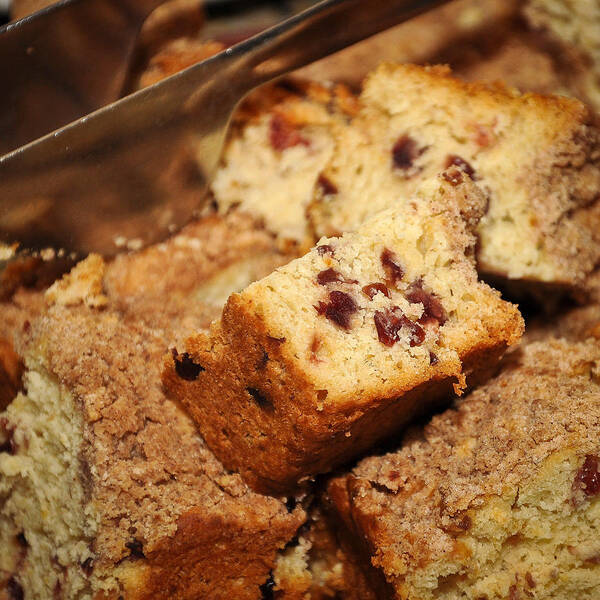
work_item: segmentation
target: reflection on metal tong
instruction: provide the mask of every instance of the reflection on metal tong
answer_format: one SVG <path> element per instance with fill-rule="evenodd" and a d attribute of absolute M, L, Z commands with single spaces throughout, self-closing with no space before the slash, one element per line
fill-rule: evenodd
<path fill-rule="evenodd" d="M 189 221 L 203 201 L 220 156 L 230 117 L 238 102 L 252 89 L 285 73 L 305 65 L 440 4 L 445 0 L 325 0 L 268 30 L 148 88 L 100 108 L 119 94 L 126 72 L 124 57 L 131 53 L 139 25 L 159 0 L 69 0 L 0 31 L 0 81 L 8 81 L 10 99 L 0 116 L 0 230 L 0 240 L 36 247 L 53 246 L 83 252 L 97 251 L 109 256 L 118 251 L 115 239 L 135 239 L 141 246 L 160 240 Z M 93 35 L 106 35 L 112 54 L 109 58 L 91 50 L 85 25 L 91 22 L 103 24 Z M 39 82 L 50 82 L 54 91 L 78 89 L 79 94 L 71 106 L 47 93 L 35 94 Z"/>

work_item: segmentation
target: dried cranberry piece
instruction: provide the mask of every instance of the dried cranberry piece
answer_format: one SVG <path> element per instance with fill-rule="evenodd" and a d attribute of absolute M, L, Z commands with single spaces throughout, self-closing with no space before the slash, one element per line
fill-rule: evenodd
<path fill-rule="evenodd" d="M 468 175 L 471 179 L 476 180 L 475 169 L 465 160 L 461 157 L 457 155 L 448 155 L 446 159 L 445 167 L 447 168 L 454 165 Z"/>
<path fill-rule="evenodd" d="M 143 545 L 141 541 L 134 537 L 133 540 L 125 543 L 125 547 L 131 551 L 130 556 L 131 558 L 140 559 L 145 558 L 145 555 L 143 551 Z"/>
<path fill-rule="evenodd" d="M 410 332 L 409 345 L 412 347 L 417 346 L 422 344 L 425 339 L 426 334 L 422 327 L 418 324 L 405 317 L 404 318 L 405 320 L 404 325 L 408 328 Z"/>
<path fill-rule="evenodd" d="M 438 364 L 439 360 L 436 354 L 430 351 L 429 354 L 430 365 L 434 366 L 434 365 Z"/>
<path fill-rule="evenodd" d="M 180 355 L 174 347 L 172 350 L 173 361 L 174 360 L 176 374 L 182 379 L 189 381 L 195 381 L 201 372 L 205 371 L 205 368 L 201 365 L 194 362 L 189 353 L 185 352 Z"/>
<path fill-rule="evenodd" d="M 320 272 L 317 277 L 317 280 L 320 285 L 325 285 L 329 283 L 342 281 L 341 275 L 332 268 L 330 268 Z"/>
<path fill-rule="evenodd" d="M 520 596 L 518 588 L 516 584 L 512 584 L 509 588 L 509 600 L 519 600 Z"/>
<path fill-rule="evenodd" d="M 306 146 L 310 145 L 309 141 L 298 133 L 293 124 L 291 123 L 281 115 L 277 114 L 271 118 L 269 137 L 271 145 L 275 150 L 281 151 L 291 147 L 296 146 L 301 144 Z"/>
<path fill-rule="evenodd" d="M 246 390 L 256 403 L 261 409 L 270 410 L 274 409 L 272 402 L 268 399 L 266 395 L 256 388 L 252 387 L 246 387 Z"/>
<path fill-rule="evenodd" d="M 411 347 L 419 345 L 424 341 L 426 335 L 424 330 L 416 323 L 407 318 L 401 311 L 399 307 L 395 307 L 382 311 L 376 311 L 374 317 L 375 324 L 380 342 L 387 346 L 393 346 L 399 339 L 399 335 L 402 328 L 405 327 L 410 331 L 409 343 Z"/>
<path fill-rule="evenodd" d="M 404 269 L 400 265 L 396 256 L 393 252 L 386 248 L 383 249 L 380 260 L 389 281 L 395 284 L 403 279 L 404 275 Z"/>
<path fill-rule="evenodd" d="M 374 317 L 375 324 L 378 335 L 379 341 L 388 346 L 393 346 L 398 340 L 398 334 L 403 324 L 402 317 L 395 315 L 391 310 L 387 310 L 384 312 L 380 311 L 376 311 Z"/>
<path fill-rule="evenodd" d="M 323 195 L 333 195 L 338 193 L 338 188 L 328 177 L 321 173 L 317 179 L 317 183 L 321 189 Z"/>
<path fill-rule="evenodd" d="M 330 245 L 324 244 L 316 247 L 318 254 L 322 256 L 326 254 L 328 254 L 332 256 L 334 255 L 334 248 Z"/>
<path fill-rule="evenodd" d="M 329 294 L 329 303 L 320 302 L 315 308 L 319 314 L 324 316 L 342 328 L 348 330 L 350 327 L 350 322 L 352 315 L 359 309 L 351 296 L 343 292 L 337 291 L 331 291 Z"/>
<path fill-rule="evenodd" d="M 333 282 L 337 282 L 349 284 L 354 284 L 358 283 L 356 280 L 346 279 L 339 273 L 332 268 L 330 268 L 320 272 L 317 276 L 317 280 L 320 285 L 326 285 Z"/>
<path fill-rule="evenodd" d="M 17 580 L 12 576 L 8 581 L 6 585 L 6 589 L 8 593 L 8 597 L 12 600 L 24 600 L 24 592 L 22 587 Z"/>
<path fill-rule="evenodd" d="M 1 444 L 0 445 L 0 453 L 7 453 L 11 455 L 15 455 L 17 450 L 16 445 L 12 436 L 5 443 Z"/>
<path fill-rule="evenodd" d="M 600 472 L 598 471 L 599 461 L 598 457 L 593 455 L 587 455 L 583 464 L 576 475 L 573 487 L 576 489 L 582 489 L 587 496 L 595 496 L 600 494 Z"/>
<path fill-rule="evenodd" d="M 385 284 L 381 283 L 374 283 L 363 287 L 362 291 L 372 300 L 375 295 L 379 292 L 383 293 L 387 298 L 391 298 L 389 290 Z"/>
<path fill-rule="evenodd" d="M 407 171 L 412 167 L 415 160 L 424 152 L 426 148 L 419 149 L 415 140 L 407 135 L 401 135 L 392 148 L 392 155 L 394 167 L 401 170 Z"/>
<path fill-rule="evenodd" d="M 467 531 L 471 528 L 472 524 L 472 520 L 471 519 L 468 515 L 464 515 L 456 524 L 456 525 L 460 530 Z"/>
<path fill-rule="evenodd" d="M 532 589 L 536 587 L 536 583 L 532 575 L 528 570 L 525 574 L 525 579 L 528 585 Z"/>
<path fill-rule="evenodd" d="M 447 315 L 440 301 L 431 293 L 424 290 L 421 281 L 417 281 L 411 285 L 410 289 L 406 296 L 407 300 L 411 303 L 421 303 L 424 308 L 423 313 L 418 322 L 424 325 L 435 324 L 443 325 L 447 320 Z"/>

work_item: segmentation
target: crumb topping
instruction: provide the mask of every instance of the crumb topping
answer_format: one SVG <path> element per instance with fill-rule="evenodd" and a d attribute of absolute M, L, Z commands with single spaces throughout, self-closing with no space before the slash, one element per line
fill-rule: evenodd
<path fill-rule="evenodd" d="M 69 306 L 81 304 L 96 308 L 105 307 L 109 302 L 103 291 L 103 280 L 106 266 L 101 256 L 97 254 L 90 254 L 87 258 L 78 263 L 72 270 L 57 281 L 45 292 L 46 301 L 50 304 Z"/>
<path fill-rule="evenodd" d="M 348 480 L 354 506 L 362 517 L 374 517 L 380 557 L 384 561 L 397 559 L 408 569 L 446 556 L 455 549 L 453 527 L 469 529 L 463 512 L 479 505 L 490 495 L 501 495 L 508 486 L 518 487 L 550 453 L 575 446 L 582 455 L 583 464 L 573 486 L 588 497 L 600 492 L 597 450 L 600 427 L 600 350 L 595 342 L 571 343 L 562 340 L 553 340 L 547 343 L 537 342 L 525 347 L 506 359 L 503 370 L 494 380 L 457 403 L 456 407 L 436 417 L 422 430 L 415 430 L 408 435 L 401 450 L 384 456 L 366 458 L 353 471 Z"/>
<path fill-rule="evenodd" d="M 101 523 L 95 550 L 104 560 L 117 561 L 132 554 L 149 554 L 165 536 L 172 536 L 177 529 L 178 518 L 189 510 L 199 506 L 208 514 L 228 518 L 253 518 L 268 527 L 272 520 L 297 518 L 297 514 L 289 515 L 282 501 L 252 493 L 238 475 L 227 472 L 206 446 L 187 415 L 176 405 L 165 398 L 160 385 L 161 359 L 174 334 L 130 322 L 125 324 L 114 311 L 97 312 L 82 306 L 67 308 L 58 306 L 53 308 L 33 326 L 30 347 L 35 361 L 36 348 L 42 348 L 48 367 L 81 403 L 87 430 L 88 448 L 85 458 L 93 475 L 94 497 L 96 504 L 102 508 Z"/>

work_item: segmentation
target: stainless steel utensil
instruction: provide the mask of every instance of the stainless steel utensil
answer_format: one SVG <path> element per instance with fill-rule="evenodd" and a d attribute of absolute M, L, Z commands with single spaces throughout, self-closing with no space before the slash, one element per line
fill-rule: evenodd
<path fill-rule="evenodd" d="M 165 80 L 111 104 L 56 131 L 0 157 L 0 238 L 5 241 L 19 241 L 29 246 L 55 246 L 83 252 L 96 251 L 109 256 L 128 243 L 137 247 L 160 240 L 186 223 L 201 205 L 209 183 L 218 163 L 231 114 L 240 100 L 250 91 L 260 85 L 443 3 L 448 0 L 324 0 L 309 9 L 258 35 Z"/>
<path fill-rule="evenodd" d="M 121 96 L 138 33 L 149 14 L 166 0 L 63 0 L 58 3 L 0 29 L 0 156 L 9 152 L 116 100 Z"/>

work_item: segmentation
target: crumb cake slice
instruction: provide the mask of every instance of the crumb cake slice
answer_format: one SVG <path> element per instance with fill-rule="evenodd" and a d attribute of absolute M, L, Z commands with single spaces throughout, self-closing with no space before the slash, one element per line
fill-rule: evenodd
<path fill-rule="evenodd" d="M 0 415 L 0 589 L 12 600 L 20 598 L 119 599 L 172 598 L 206 599 L 246 598 L 258 600 L 278 552 L 292 539 L 305 517 L 301 505 L 286 506 L 285 500 L 254 494 L 237 475 L 226 470 L 206 446 L 186 412 L 164 397 L 160 382 L 161 359 L 166 348 L 181 335 L 171 319 L 162 319 L 158 302 L 152 326 L 115 310 L 113 303 L 100 310 L 93 296 L 105 297 L 93 276 L 77 284 L 73 275 L 92 275 L 94 257 L 81 265 L 46 295 L 56 303 L 28 326 L 17 343 L 25 363 L 24 388 Z M 180 316 L 181 326 L 207 327 L 204 310 L 195 299 Z M 79 303 L 74 302 L 77 288 L 83 293 Z"/>
<path fill-rule="evenodd" d="M 476 186 L 456 168 L 424 184 L 403 210 L 391 209 L 374 217 L 354 232 L 340 238 L 324 239 L 310 252 L 229 298 L 220 319 L 212 324 L 210 333 L 192 336 L 166 358 L 163 380 L 169 394 L 186 405 L 206 440 L 228 468 L 237 470 L 258 490 L 290 490 L 303 478 L 325 471 L 372 446 L 453 389 L 463 390 L 466 376 L 489 367 L 505 349 L 519 339 L 523 326 L 519 311 L 486 285 L 479 283 L 471 256 L 475 240 L 466 227 L 478 218 L 484 199 Z"/>
<path fill-rule="evenodd" d="M 328 162 L 333 151 L 335 131 L 356 111 L 356 100 L 345 87 L 340 85 L 325 86 L 315 83 L 289 80 L 255 92 L 235 115 L 233 133 L 225 149 L 221 166 L 217 172 L 211 186 L 220 214 L 225 213 L 235 206 L 263 221 L 267 229 L 277 234 L 279 239 L 310 248 L 315 240 L 307 226 L 305 210 L 312 197 L 313 187 L 324 164 Z"/>
<path fill-rule="evenodd" d="M 156 318 L 172 318 L 175 328 L 181 328 L 181 321 L 189 305 L 197 301 L 221 309 L 230 293 L 241 290 L 254 281 L 265 276 L 278 267 L 292 260 L 297 255 L 281 251 L 272 235 L 259 226 L 249 215 L 233 211 L 227 215 L 209 214 L 187 226 L 176 235 L 164 242 L 134 253 L 121 254 L 107 266 L 103 284 L 113 305 L 124 313 L 151 326 Z"/>
<path fill-rule="evenodd" d="M 323 184 L 315 186 L 315 199 L 309 209 L 311 220 L 319 235 L 332 235 L 357 228 L 369 215 L 396 205 L 399 198 L 408 196 L 421 180 L 439 172 L 449 165 L 455 165 L 476 180 L 488 196 L 488 208 L 477 229 L 479 241 L 477 257 L 480 271 L 505 278 L 579 285 L 600 260 L 600 150 L 598 130 L 592 125 L 590 112 L 579 101 L 556 96 L 522 95 L 499 84 L 465 83 L 453 78 L 446 67 L 424 67 L 385 64 L 368 77 L 361 98 L 361 114 L 337 141 L 333 157 L 318 180 Z"/>
<path fill-rule="evenodd" d="M 596 600 L 600 586 L 600 417 L 600 347 L 597 342 L 577 343 L 555 340 L 530 344 L 510 357 L 499 376 L 407 438 L 399 450 L 383 456 L 367 458 L 347 474 L 329 483 L 329 496 L 370 557 L 373 565 L 392 587 L 389 597 L 405 600 L 498 600 L 522 598 Z"/>

